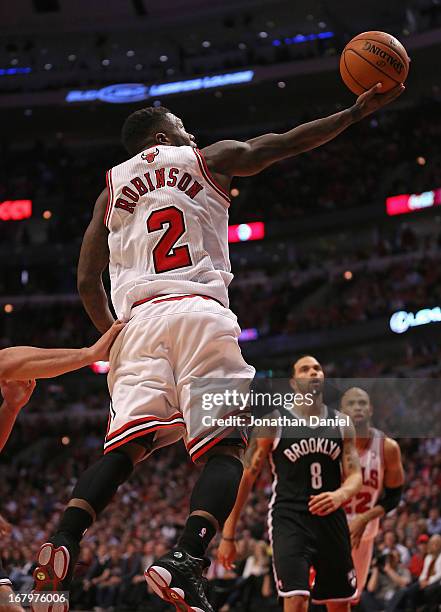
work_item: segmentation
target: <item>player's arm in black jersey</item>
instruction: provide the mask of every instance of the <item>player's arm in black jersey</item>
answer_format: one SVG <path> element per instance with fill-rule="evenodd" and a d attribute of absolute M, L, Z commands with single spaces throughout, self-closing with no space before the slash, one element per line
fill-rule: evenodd
<path fill-rule="evenodd" d="M 108 230 L 104 223 L 105 212 L 107 207 L 108 193 L 107 187 L 102 192 L 96 201 L 92 218 L 83 238 L 77 270 L 77 285 L 80 296 L 86 311 L 97 329 L 102 333 L 106 332 L 114 322 L 114 318 L 110 310 L 107 295 L 103 285 L 102 276 L 109 263 Z"/>
<path fill-rule="evenodd" d="M 222 185 L 228 187 L 232 176 L 248 176 L 255 175 L 274 163 L 318 147 L 332 140 L 350 126 L 393 101 L 402 94 L 405 89 L 404 85 L 399 85 L 386 94 L 379 94 L 379 84 L 360 96 L 352 107 L 326 117 L 303 124 L 283 134 L 270 133 L 242 142 L 231 140 L 221 141 L 205 148 L 203 153 L 209 168 Z"/>
<path fill-rule="evenodd" d="M 235 504 L 231 513 L 224 525 L 222 533 L 222 539 L 218 549 L 218 559 L 226 569 L 232 569 L 237 553 L 235 542 L 236 538 L 236 528 L 242 511 L 249 497 L 255 483 L 258 477 L 261 472 L 267 457 L 271 450 L 276 434 L 276 430 L 271 428 L 261 428 L 257 427 L 253 432 L 250 443 L 245 454 L 244 465 L 244 470 Z"/>
<path fill-rule="evenodd" d="M 312 496 L 309 503 L 309 509 L 312 514 L 324 516 L 334 512 L 361 489 L 362 485 L 362 475 L 359 457 L 355 443 L 355 429 L 351 421 L 344 429 L 342 465 L 344 480 L 339 488 L 334 491 L 325 492 Z"/>
<path fill-rule="evenodd" d="M 356 516 L 350 523 L 351 541 L 352 547 L 358 547 L 364 532 L 369 522 L 379 517 L 380 518 L 397 506 L 400 501 L 405 477 L 400 448 L 397 442 L 387 436 L 384 440 L 384 473 L 383 484 L 384 488 L 383 495 L 375 506 L 369 510 Z"/>

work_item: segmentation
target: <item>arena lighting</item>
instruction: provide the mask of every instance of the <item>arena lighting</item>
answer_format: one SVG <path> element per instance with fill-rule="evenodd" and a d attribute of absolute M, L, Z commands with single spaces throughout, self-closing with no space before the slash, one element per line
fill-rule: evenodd
<path fill-rule="evenodd" d="M 96 361 L 90 365 L 90 367 L 95 374 L 106 374 L 108 373 L 110 368 L 109 363 L 108 361 Z"/>
<path fill-rule="evenodd" d="M 386 200 L 386 210 L 388 215 L 391 216 L 410 213 L 419 210 L 441 205 L 441 188 L 424 192 L 420 194 L 405 194 L 388 197 Z"/>
<path fill-rule="evenodd" d="M 8 200 L 6 201 L 0 202 L 0 221 L 16 221 L 21 220 L 32 217 L 32 200 Z"/>
<path fill-rule="evenodd" d="M 254 71 L 250 70 L 242 71 L 203 77 L 189 80 L 150 85 L 145 85 L 141 83 L 126 83 L 111 85 L 101 89 L 75 90 L 69 91 L 65 98 L 67 103 L 78 102 L 88 102 L 97 100 L 108 103 L 127 103 L 140 101 L 153 97 L 157 97 L 193 91 L 198 91 L 211 88 L 216 88 L 250 82 L 254 77 Z"/>
<path fill-rule="evenodd" d="M 262 222 L 253 222 L 247 224 L 233 225 L 229 226 L 228 231 L 228 242 L 231 243 L 242 242 L 256 240 L 260 240 L 264 238 L 265 232 L 265 224 Z"/>
<path fill-rule="evenodd" d="M 5 68 L 7 69 L 0 68 L 0 76 L 5 76 L 21 74 L 27 74 L 33 71 L 31 67 L 15 67 L 13 68 Z"/>
<path fill-rule="evenodd" d="M 439 307 L 421 309 L 415 313 L 403 311 L 398 311 L 393 314 L 390 319 L 390 329 L 395 333 L 400 334 L 406 332 L 409 328 L 434 323 L 441 323 L 441 308 Z"/>
<path fill-rule="evenodd" d="M 239 341 L 244 342 L 257 340 L 259 336 L 258 330 L 255 328 L 249 328 L 247 329 L 243 329 L 239 337 Z"/>
<path fill-rule="evenodd" d="M 293 37 L 287 37 L 283 39 L 286 44 L 298 44 L 309 41 L 325 39 L 334 38 L 334 32 L 330 31 L 325 32 L 321 32 L 317 34 L 311 34 L 305 35 L 299 34 Z M 272 46 L 279 46 L 282 44 L 280 39 L 276 39 L 272 41 Z"/>

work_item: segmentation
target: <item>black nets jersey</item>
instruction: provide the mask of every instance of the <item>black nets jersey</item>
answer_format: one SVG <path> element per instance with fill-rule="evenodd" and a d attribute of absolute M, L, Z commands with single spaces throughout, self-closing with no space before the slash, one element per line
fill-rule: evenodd
<path fill-rule="evenodd" d="M 279 422 L 284 421 L 281 425 L 269 456 L 274 479 L 271 507 L 284 508 L 307 512 L 310 496 L 337 489 L 341 486 L 342 476 L 343 434 L 341 427 L 336 421 L 345 419 L 342 414 L 325 406 L 324 414 L 322 418 L 328 422 L 314 427 L 302 424 L 302 419 L 293 413 L 283 409 L 277 409 L 280 415 Z M 300 424 L 295 426 L 290 426 L 284 423 L 294 419 L 299 420 Z"/>

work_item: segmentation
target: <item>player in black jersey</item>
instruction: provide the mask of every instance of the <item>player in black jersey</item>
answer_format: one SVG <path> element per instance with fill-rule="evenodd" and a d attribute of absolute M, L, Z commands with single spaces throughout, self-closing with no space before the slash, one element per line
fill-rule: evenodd
<path fill-rule="evenodd" d="M 292 409 L 279 408 L 271 414 L 271 426 L 254 430 L 250 447 L 247 453 L 247 463 L 235 506 L 223 529 L 223 537 L 219 550 L 219 559 L 226 568 L 231 568 L 236 555 L 235 538 L 236 525 L 243 507 L 268 455 L 273 475 L 273 494 L 269 508 L 269 533 L 273 549 L 274 573 L 279 596 L 284 599 L 284 612 L 306 612 L 311 594 L 313 603 L 326 604 L 329 612 L 345 612 L 350 610 L 350 600 L 357 596 L 356 577 L 351 556 L 350 534 L 342 505 L 361 489 L 362 481 L 360 465 L 355 446 L 354 428 L 350 419 L 325 405 L 323 401 L 324 372 L 315 357 L 305 356 L 295 361 L 290 382 L 291 389 L 304 397 L 303 404 Z M 310 572 L 312 566 L 316 570 L 315 583 L 310 587 Z"/>

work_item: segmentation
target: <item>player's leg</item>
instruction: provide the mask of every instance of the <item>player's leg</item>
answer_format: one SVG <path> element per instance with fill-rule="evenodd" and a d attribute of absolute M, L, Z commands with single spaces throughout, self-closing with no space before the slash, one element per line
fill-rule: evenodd
<path fill-rule="evenodd" d="M 357 576 L 358 598 L 353 605 L 358 602 L 365 587 L 372 559 L 374 544 L 374 538 L 362 539 L 358 548 L 352 548 L 352 556 Z"/>
<path fill-rule="evenodd" d="M 86 531 L 110 502 L 121 484 L 125 482 L 131 474 L 135 464 L 151 450 L 152 442 L 152 435 L 139 443 L 129 443 L 122 448 L 110 452 L 102 457 L 88 468 L 80 477 L 73 490 L 72 497 L 65 510 L 56 531 L 51 539 L 41 546 L 37 560 L 37 567 L 34 572 L 35 590 L 68 591 L 79 552 L 81 539 Z"/>
<path fill-rule="evenodd" d="M 283 600 L 283 612 L 305 612 L 309 609 L 310 591 L 310 570 L 315 549 L 315 543 L 314 536 L 310 528 L 310 518 L 307 513 L 300 513 L 292 510 L 270 509 L 268 523 L 270 540 L 273 551 L 273 570 L 275 583 L 279 597 Z"/>
<path fill-rule="evenodd" d="M 211 540 L 223 527 L 234 506 L 243 471 L 243 447 L 224 445 L 212 448 L 196 463 L 203 466 L 202 471 L 193 489 L 190 501 L 190 513 L 178 544 L 191 555 L 202 558 Z"/>
<path fill-rule="evenodd" d="M 247 365 L 242 357 L 237 343 L 238 327 L 234 315 L 214 302 L 210 304 L 201 297 L 191 301 L 198 311 L 170 314 L 169 326 L 175 340 L 173 344 L 173 360 L 180 405 L 187 427 L 187 447 L 194 462 L 203 465 L 201 473 L 191 495 L 189 515 L 177 547 L 146 570 L 146 579 L 153 590 L 165 600 L 192 609 L 208 612 L 212 610 L 204 592 L 202 573 L 207 564 L 204 558 L 206 549 L 218 530 L 222 529 L 225 522 L 234 506 L 243 471 L 242 456 L 245 443 L 239 433 L 228 440 L 224 428 L 217 434 L 209 427 L 201 430 L 201 422 L 204 414 L 198 389 L 193 393 L 195 381 L 201 381 L 202 387 L 210 389 L 212 379 L 226 379 L 233 376 L 248 378 L 248 387 L 254 375 L 254 369 Z"/>
<path fill-rule="evenodd" d="M 351 604 L 348 602 L 331 602 L 327 604 L 327 611 L 330 612 L 350 612 L 351 608 Z"/>
<path fill-rule="evenodd" d="M 309 597 L 303 596 L 292 596 L 294 597 L 285 598 L 283 601 L 283 612 L 308 612 L 309 604 Z"/>
<path fill-rule="evenodd" d="M 212 608 L 207 599 L 202 578 L 203 571 L 209 564 L 205 558 L 206 551 L 212 539 L 223 526 L 234 506 L 243 470 L 242 460 L 243 448 L 225 445 L 212 448 L 198 463 L 203 463 L 202 471 L 193 489 L 190 501 L 190 511 L 182 534 L 175 548 L 162 557 L 146 570 L 146 579 L 151 588 L 163 599 L 172 603 L 180 610 L 179 604 L 203 612 L 212 612 Z"/>
<path fill-rule="evenodd" d="M 105 454 L 82 474 L 75 487 L 72 496 L 53 538 L 41 547 L 34 576 L 37 590 L 67 590 L 78 555 L 81 538 L 96 518 L 111 501 L 119 486 L 129 478 L 136 463 L 148 456 L 157 445 L 162 434 L 177 439 L 182 436 L 183 419 L 173 406 L 174 378 L 166 353 L 164 328 L 155 318 L 155 325 L 149 325 L 150 320 L 138 319 L 128 324 L 112 347 L 111 356 L 111 368 L 108 379 L 111 401 L 109 422 L 104 447 Z"/>
<path fill-rule="evenodd" d="M 328 612 L 346 612 L 351 610 L 351 602 L 357 598 L 357 580 L 351 553 L 350 536 L 346 516 L 343 510 L 339 510 L 327 516 L 321 517 L 314 517 L 315 526 L 314 530 L 317 538 L 317 556 L 313 563 L 316 570 L 316 576 L 312 599 L 313 603 L 327 606 Z"/>

